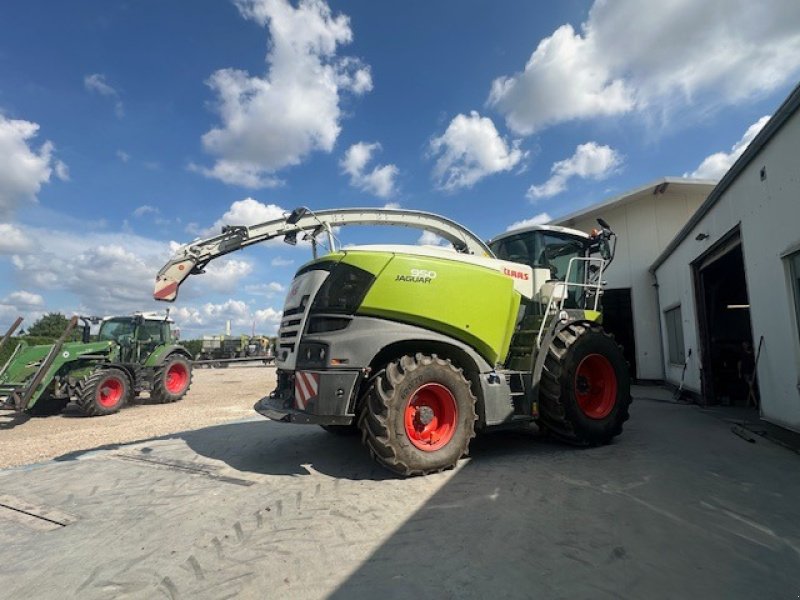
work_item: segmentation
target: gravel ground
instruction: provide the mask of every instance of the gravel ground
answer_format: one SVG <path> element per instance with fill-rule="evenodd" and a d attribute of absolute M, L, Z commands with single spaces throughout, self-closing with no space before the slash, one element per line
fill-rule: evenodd
<path fill-rule="evenodd" d="M 71 452 L 150 438 L 246 418 L 254 415 L 252 407 L 256 400 L 269 392 L 275 384 L 275 368 L 271 367 L 242 365 L 225 369 L 194 369 L 192 387 L 185 398 L 174 404 L 148 405 L 146 395 L 116 414 L 104 417 L 84 418 L 70 406 L 63 413 L 44 417 L 19 417 L 11 412 L 0 412 L 0 468 L 29 464 L 61 456 Z"/>

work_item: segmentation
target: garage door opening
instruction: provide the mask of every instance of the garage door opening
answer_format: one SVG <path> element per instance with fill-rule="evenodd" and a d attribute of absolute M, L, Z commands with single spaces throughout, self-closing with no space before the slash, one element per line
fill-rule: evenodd
<path fill-rule="evenodd" d="M 633 311 L 630 287 L 620 289 L 606 289 L 602 295 L 603 326 L 608 332 L 614 335 L 616 342 L 622 346 L 625 359 L 628 363 L 631 377 L 636 378 L 636 356 Z"/>
<path fill-rule="evenodd" d="M 701 338 L 703 393 L 704 401 L 708 404 L 740 406 L 758 406 L 758 392 L 755 380 L 755 352 L 753 344 L 749 300 L 741 242 L 737 231 L 718 247 L 710 252 L 695 265 Z"/>

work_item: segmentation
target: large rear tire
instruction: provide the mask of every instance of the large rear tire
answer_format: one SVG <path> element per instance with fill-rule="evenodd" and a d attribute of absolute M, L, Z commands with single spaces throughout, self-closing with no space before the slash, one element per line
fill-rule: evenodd
<path fill-rule="evenodd" d="M 414 357 L 407 355 L 390 363 L 373 380 L 366 394 L 366 401 L 359 418 L 363 441 L 374 460 L 391 471 L 404 476 L 429 474 L 454 467 L 459 459 L 467 453 L 470 441 L 475 435 L 476 399 L 471 390 L 470 384 L 461 371 L 448 360 L 418 353 Z"/>
<path fill-rule="evenodd" d="M 564 328 L 556 337 L 547 352 L 540 384 L 540 425 L 560 439 L 578 445 L 590 446 L 606 444 L 622 432 L 623 424 L 629 417 L 629 408 L 631 401 L 629 371 L 621 349 L 610 335 L 594 324 L 584 323 L 573 323 Z"/>
<path fill-rule="evenodd" d="M 119 368 L 107 368 L 94 371 L 84 382 L 76 403 L 85 416 L 104 416 L 118 412 L 131 398 L 131 384 L 128 375 Z"/>
<path fill-rule="evenodd" d="M 155 369 L 152 388 L 150 396 L 152 403 L 170 403 L 175 402 L 183 398 L 190 388 L 192 381 L 192 366 L 188 359 L 181 355 L 173 355 Z"/>

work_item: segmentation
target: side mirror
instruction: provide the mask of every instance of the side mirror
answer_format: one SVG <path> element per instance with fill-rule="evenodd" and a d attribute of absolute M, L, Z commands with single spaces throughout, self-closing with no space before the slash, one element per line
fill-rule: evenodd
<path fill-rule="evenodd" d="M 610 230 L 611 228 L 609 224 L 602 218 L 597 218 L 597 221 L 599 225 L 605 229 L 606 229 Z"/>
<path fill-rule="evenodd" d="M 305 207 L 297 207 L 291 212 L 289 216 L 286 220 L 287 224 L 294 225 L 303 217 L 311 211 Z"/>
<path fill-rule="evenodd" d="M 284 235 L 284 242 L 292 246 L 296 246 L 297 244 L 297 231 Z"/>

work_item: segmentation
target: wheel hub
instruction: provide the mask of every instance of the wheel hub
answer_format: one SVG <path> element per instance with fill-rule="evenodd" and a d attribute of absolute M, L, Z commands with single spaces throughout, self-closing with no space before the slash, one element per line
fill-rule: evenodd
<path fill-rule="evenodd" d="M 425 405 L 417 407 L 415 419 L 420 425 L 425 426 L 432 422 L 435 416 L 433 409 L 430 406 Z"/>
<path fill-rule="evenodd" d="M 605 418 L 611 413 L 616 404 L 618 387 L 616 373 L 612 364 L 606 357 L 600 354 L 589 354 L 582 359 L 577 368 L 574 381 L 574 387 L 576 399 L 581 410 L 588 418 L 599 420 Z"/>
<path fill-rule="evenodd" d="M 406 434 L 409 440 L 416 448 L 428 452 L 436 451 L 448 444 L 454 435 L 458 419 L 458 412 L 455 397 L 447 387 L 438 383 L 426 383 L 421 386 L 410 395 L 405 408 L 404 421 Z"/>

